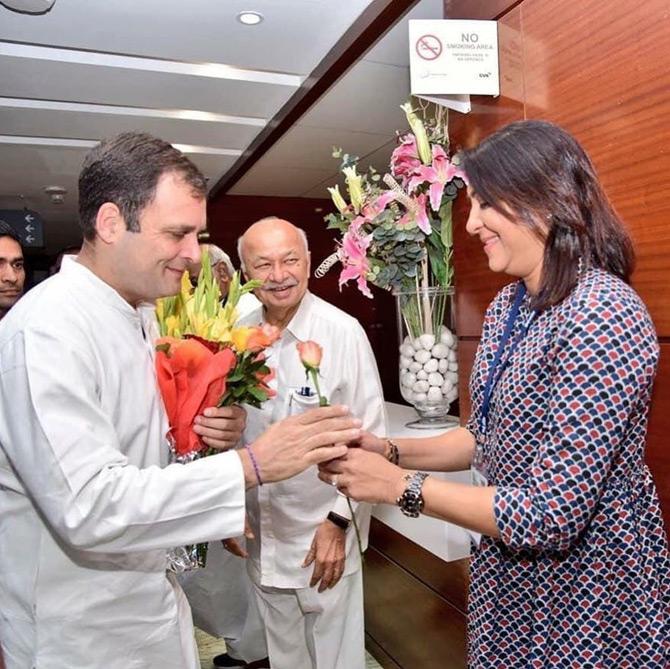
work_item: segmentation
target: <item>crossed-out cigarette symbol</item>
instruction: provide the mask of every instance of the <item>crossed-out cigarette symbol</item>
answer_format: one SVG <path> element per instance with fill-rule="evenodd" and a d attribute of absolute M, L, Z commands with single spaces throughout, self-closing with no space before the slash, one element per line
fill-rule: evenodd
<path fill-rule="evenodd" d="M 425 60 L 434 60 L 438 58 L 442 52 L 442 44 L 439 38 L 431 34 L 427 34 L 420 37 L 416 42 L 415 49 L 419 57 Z"/>

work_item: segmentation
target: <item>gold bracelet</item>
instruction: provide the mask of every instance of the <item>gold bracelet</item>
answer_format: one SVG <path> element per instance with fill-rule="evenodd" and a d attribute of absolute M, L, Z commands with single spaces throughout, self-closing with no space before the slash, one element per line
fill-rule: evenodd
<path fill-rule="evenodd" d="M 391 439 L 387 438 L 386 440 L 389 446 L 389 451 L 387 456 L 387 460 L 395 465 L 399 465 L 399 449 L 397 444 Z"/>

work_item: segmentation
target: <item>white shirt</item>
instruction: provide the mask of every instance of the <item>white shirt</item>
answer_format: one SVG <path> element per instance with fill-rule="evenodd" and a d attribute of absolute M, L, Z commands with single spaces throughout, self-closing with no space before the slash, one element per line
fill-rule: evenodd
<path fill-rule="evenodd" d="M 271 424 L 290 414 L 318 405 L 318 398 L 300 398 L 292 391 L 308 384 L 296 347 L 298 341 L 313 340 L 322 346 L 323 354 L 319 384 L 323 395 L 333 404 L 345 404 L 362 420 L 364 428 L 378 434 L 386 434 L 383 394 L 375 359 L 365 332 L 356 319 L 307 291 L 293 318 L 270 351 L 267 364 L 275 368 L 277 377 L 272 385 L 278 395 L 266 402 L 260 410 L 249 408 L 245 436 L 246 443 L 250 443 Z M 311 545 L 316 529 L 331 510 L 347 518 L 351 517 L 346 498 L 338 494 L 335 488 L 317 479 L 317 467 L 312 467 L 287 481 L 266 484 L 247 493 L 248 515 L 257 540 L 247 542 L 251 577 L 262 586 L 284 588 L 303 588 L 308 586 L 313 567 L 301 568 L 302 563 Z M 352 573 L 361 567 L 354 527 L 347 529 L 345 575 Z M 357 520 L 365 548 L 369 529 L 370 507 L 366 504 L 355 505 Z M 257 310 L 244 319 L 244 324 L 258 324 L 263 318 L 262 310 Z"/>
<path fill-rule="evenodd" d="M 220 454 L 185 465 L 168 465 L 167 425 L 156 385 L 150 344 L 144 338 L 140 316 L 117 292 L 76 261 L 65 258 L 61 272 L 30 291 L 0 323 L 0 633 L 7 669 L 68 669 L 195 668 L 190 613 L 179 601 L 181 594 L 165 576 L 165 548 L 240 534 L 244 524 L 244 481 L 240 460 L 235 453 Z"/>
<path fill-rule="evenodd" d="M 241 295 L 236 308 L 238 316 L 238 321 L 243 319 L 256 310 L 262 308 L 262 304 L 253 293 L 246 293 Z"/>

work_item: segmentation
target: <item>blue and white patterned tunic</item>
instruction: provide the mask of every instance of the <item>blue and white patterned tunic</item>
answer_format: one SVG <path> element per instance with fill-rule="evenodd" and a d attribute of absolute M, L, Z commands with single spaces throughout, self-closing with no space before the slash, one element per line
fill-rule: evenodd
<path fill-rule="evenodd" d="M 469 666 L 473 669 L 513 668 L 562 669 L 666 669 L 670 664 L 670 559 L 658 498 L 644 455 L 648 410 L 659 353 L 656 334 L 647 310 L 633 289 L 603 270 L 586 271 L 566 300 L 538 315 L 514 351 L 494 390 L 485 434 L 478 424 L 486 379 L 503 332 L 518 283 L 507 286 L 497 296 L 487 311 L 471 380 L 472 413 L 468 427 L 477 439 L 490 485 L 497 486 L 494 508 L 501 539 L 486 537 L 473 553 L 469 607 Z M 533 317 L 528 296 L 524 299 L 508 347 Z"/>

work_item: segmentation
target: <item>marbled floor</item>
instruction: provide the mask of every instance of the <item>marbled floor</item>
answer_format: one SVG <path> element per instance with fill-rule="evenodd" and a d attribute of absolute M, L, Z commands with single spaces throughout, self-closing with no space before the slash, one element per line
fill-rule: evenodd
<path fill-rule="evenodd" d="M 216 655 L 225 652 L 225 641 L 211 636 L 200 630 L 196 629 L 196 636 L 202 669 L 212 669 L 211 659 Z M 381 667 L 369 653 L 366 653 L 366 669 L 381 669 Z"/>

